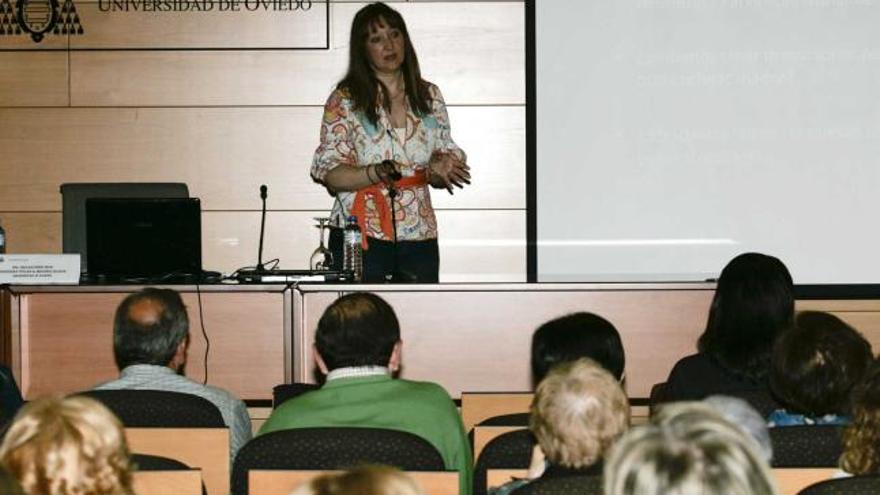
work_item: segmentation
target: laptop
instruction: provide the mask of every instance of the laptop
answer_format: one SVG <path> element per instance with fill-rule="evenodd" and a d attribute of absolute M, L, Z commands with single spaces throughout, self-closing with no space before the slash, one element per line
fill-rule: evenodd
<path fill-rule="evenodd" d="M 198 198 L 88 198 L 86 204 L 87 278 L 91 280 L 113 282 L 159 282 L 198 281 L 202 271 L 200 202 Z"/>

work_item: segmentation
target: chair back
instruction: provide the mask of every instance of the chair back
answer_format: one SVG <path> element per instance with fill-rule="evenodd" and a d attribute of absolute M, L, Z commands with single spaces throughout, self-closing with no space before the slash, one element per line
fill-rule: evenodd
<path fill-rule="evenodd" d="M 786 426 L 769 428 L 770 437 L 773 451 L 772 467 L 778 468 L 789 467 L 835 467 L 842 452 L 842 445 L 841 441 L 842 427 L 829 425 L 807 425 L 803 426 Z"/>
<path fill-rule="evenodd" d="M 136 471 L 163 471 L 186 470 L 192 469 L 188 465 L 176 459 L 162 456 L 147 454 L 131 453 L 131 461 Z"/>
<path fill-rule="evenodd" d="M 87 272 L 86 221 L 86 200 L 90 198 L 185 198 L 190 196 L 186 183 L 66 183 L 59 186 L 62 197 L 62 248 L 64 253 L 81 253 L 81 272 Z"/>
<path fill-rule="evenodd" d="M 560 477 L 545 479 L 539 478 L 513 491 L 517 495 L 535 495 L 539 494 L 554 495 L 600 495 L 602 492 L 602 477 L 598 475 L 574 475 L 570 476 Z"/>
<path fill-rule="evenodd" d="M 208 495 L 228 495 L 230 474 L 229 433 L 227 428 L 154 428 L 126 428 L 125 432 L 129 447 L 132 452 L 175 459 L 192 468 L 201 470 L 201 475 Z"/>
<path fill-rule="evenodd" d="M 194 395 L 176 392 L 153 390 L 91 390 L 80 394 L 96 399 L 102 403 L 115 414 L 126 427 L 166 427 L 209 428 L 226 426 L 218 408 L 208 400 Z"/>
<path fill-rule="evenodd" d="M 375 463 L 388 465 L 409 471 L 444 471 L 445 465 L 442 456 L 430 442 L 412 433 L 375 428 L 341 427 L 303 428 L 276 431 L 258 436 L 241 448 L 235 459 L 232 476 L 232 495 L 245 495 L 249 494 L 248 473 L 251 469 L 297 470 L 332 470 L 345 469 L 362 463 Z"/>
<path fill-rule="evenodd" d="M 132 477 L 134 492 L 139 495 L 202 495 L 202 482 L 200 470 L 169 470 L 167 471 L 140 471 L 133 473 Z"/>
<path fill-rule="evenodd" d="M 249 475 L 249 485 L 255 494 L 266 495 L 289 495 L 293 489 L 317 476 L 329 473 L 333 473 L 336 471 L 290 470 L 250 470 Z M 459 486 L 458 472 L 452 471 L 413 471 L 405 473 L 415 480 L 418 485 L 423 489 L 425 494 L 436 495 L 459 495 Z"/>
<path fill-rule="evenodd" d="M 820 482 L 809 486 L 798 492 L 798 495 L 867 495 L 880 493 L 880 476 L 876 475 L 867 475 L 845 478 L 832 479 Z"/>
<path fill-rule="evenodd" d="M 528 413 L 534 393 L 529 392 L 461 392 L 461 414 L 464 428 L 467 433 L 476 425 L 489 418 L 497 416 L 518 413 Z"/>
<path fill-rule="evenodd" d="M 319 384 L 305 383 L 290 383 L 288 384 L 281 384 L 273 387 L 273 409 L 277 407 L 284 402 L 310 391 L 316 390 L 320 388 Z"/>
<path fill-rule="evenodd" d="M 5 425 L 10 422 L 21 407 L 24 401 L 17 383 L 10 368 L 4 365 L 0 364 L 0 425 Z M 2 313 L 0 313 L 0 317 L 3 317 Z"/>
<path fill-rule="evenodd" d="M 473 495 L 484 495 L 487 491 L 487 469 L 523 469 L 529 467 L 532 451 L 536 441 L 531 432 L 526 429 L 520 429 L 502 434 L 491 440 L 482 450 L 477 460 L 473 477 Z"/>

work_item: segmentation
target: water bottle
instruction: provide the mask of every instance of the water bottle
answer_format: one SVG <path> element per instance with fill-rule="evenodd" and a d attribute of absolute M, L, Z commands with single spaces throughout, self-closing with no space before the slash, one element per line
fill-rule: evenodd
<path fill-rule="evenodd" d="M 344 246 L 343 269 L 352 273 L 355 282 L 359 282 L 363 280 L 363 263 L 362 234 L 357 222 L 357 217 L 352 215 L 347 218 L 346 225 L 344 231 Z"/>
<path fill-rule="evenodd" d="M 2 254 L 6 253 L 6 240 L 5 231 L 2 226 L 1 224 L 0 226 L 0 254 Z"/>

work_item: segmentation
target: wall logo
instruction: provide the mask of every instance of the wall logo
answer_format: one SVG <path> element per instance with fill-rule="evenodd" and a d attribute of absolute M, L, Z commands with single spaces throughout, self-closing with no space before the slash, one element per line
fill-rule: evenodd
<path fill-rule="evenodd" d="M 40 42 L 47 35 L 82 35 L 84 31 L 75 7 L 73 0 L 63 0 L 63 4 L 59 4 L 59 0 L 0 0 L 0 36 L 30 35 L 34 42 Z"/>

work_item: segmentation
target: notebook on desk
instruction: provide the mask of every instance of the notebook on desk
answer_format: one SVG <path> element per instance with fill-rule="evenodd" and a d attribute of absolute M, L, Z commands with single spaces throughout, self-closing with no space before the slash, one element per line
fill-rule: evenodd
<path fill-rule="evenodd" d="M 88 279 L 96 281 L 185 282 L 199 280 L 202 270 L 200 202 L 198 198 L 91 198 L 86 201 L 86 226 Z"/>

